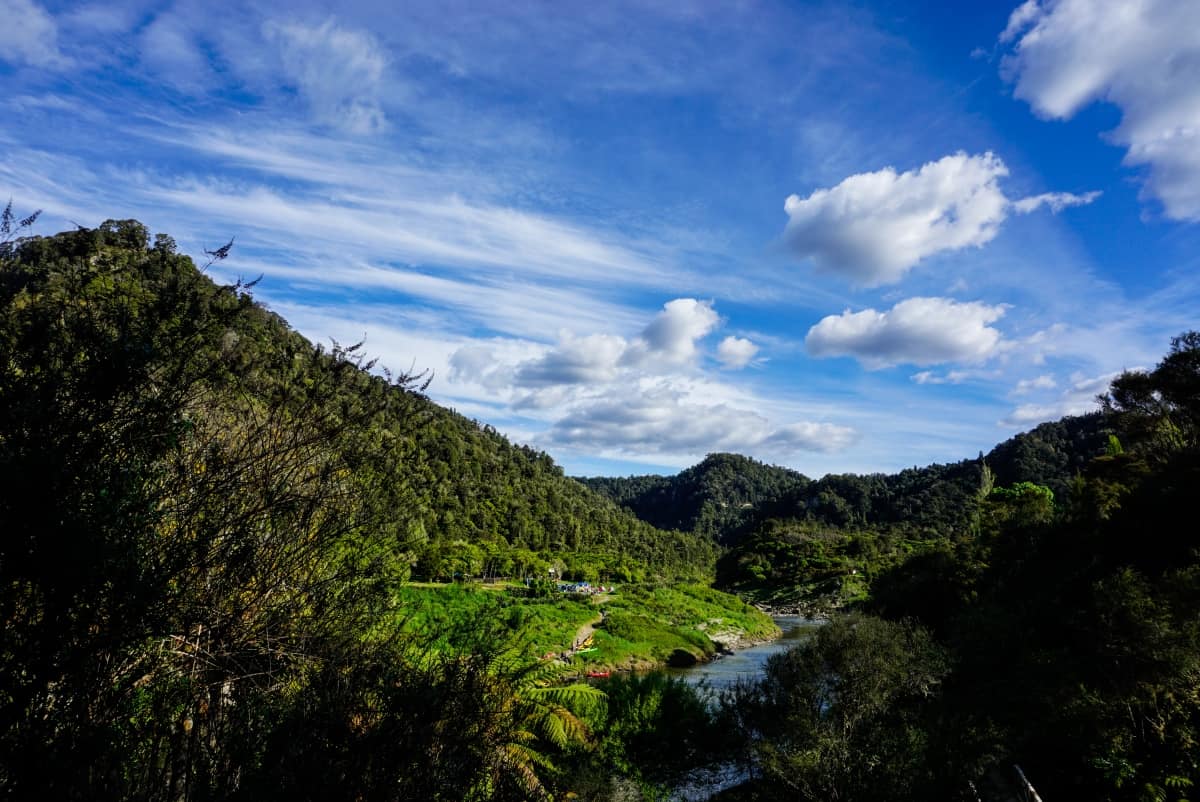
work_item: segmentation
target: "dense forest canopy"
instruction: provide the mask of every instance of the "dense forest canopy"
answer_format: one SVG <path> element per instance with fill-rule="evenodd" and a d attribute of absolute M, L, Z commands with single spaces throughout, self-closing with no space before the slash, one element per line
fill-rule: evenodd
<path fill-rule="evenodd" d="M 718 584 L 767 603 L 818 609 L 865 599 L 874 576 L 914 555 L 946 548 L 955 538 L 978 530 L 977 498 L 994 488 L 1025 482 L 1046 488 L 1056 499 L 1066 497 L 1078 474 L 1096 457 L 1107 452 L 1112 429 L 1108 417 L 1098 412 L 1043 424 L 1010 439 L 974 459 L 907 469 L 895 474 L 832 474 L 813 480 L 789 469 L 766 465 L 739 455 L 717 454 L 674 476 L 647 475 L 624 478 L 587 478 L 579 480 L 622 505 L 647 522 L 698 534 L 727 546 L 718 563 Z"/>
<path fill-rule="evenodd" d="M 972 525 L 930 548 L 883 564 L 860 608 L 867 614 L 839 618 L 800 650 L 770 662 L 764 679 L 738 693 L 748 748 L 758 756 L 765 780 L 741 792 L 746 799 L 1008 799 L 1017 794 L 1015 764 L 1045 799 L 1179 800 L 1191 798 L 1200 775 L 1200 548 L 1192 521 L 1200 473 L 1200 332 L 1176 337 L 1168 354 L 1153 371 L 1121 374 L 1104 397 L 1103 419 L 1110 430 L 1104 451 L 1084 463 L 1061 495 L 1032 481 L 982 486 L 966 506 Z"/>
<path fill-rule="evenodd" d="M 1005 485 L 1026 480 L 1049 487 L 1058 496 L 1068 489 L 1075 475 L 1107 446 L 1107 423 L 1099 412 L 1042 424 L 1001 443 L 985 455 L 949 464 L 907 469 L 896 474 L 831 474 L 815 481 L 791 469 L 767 465 L 736 454 L 712 454 L 700 463 L 673 476 L 656 475 L 580 478 L 581 482 L 634 512 L 638 517 L 657 526 L 700 534 L 732 546 L 771 518 L 807 521 L 840 528 L 893 526 L 945 535 L 962 526 L 964 504 L 978 489 L 983 465 L 987 466 L 995 483 Z"/>
<path fill-rule="evenodd" d="M 759 509 L 778 500 L 789 492 L 805 487 L 811 480 L 789 469 L 766 465 L 754 459 L 734 454 L 710 454 L 704 461 L 672 477 L 649 475 L 620 478 L 611 477 L 581 478 L 581 482 L 634 512 L 639 518 L 661 528 L 692 532 L 723 543 L 735 536 L 740 526 Z"/>

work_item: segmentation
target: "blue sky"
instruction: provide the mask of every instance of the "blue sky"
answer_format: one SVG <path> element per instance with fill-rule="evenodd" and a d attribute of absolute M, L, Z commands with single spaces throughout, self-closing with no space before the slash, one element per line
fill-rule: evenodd
<path fill-rule="evenodd" d="M 996 2 L 386 3 L 70 3 L 0 0 L 0 198 L 12 197 L 18 213 L 43 208 L 39 234 L 129 216 L 174 236 L 189 254 L 237 238 L 216 278 L 264 276 L 256 295 L 314 341 L 359 341 L 393 371 L 434 370 L 431 397 L 550 453 L 573 474 L 672 472 L 714 451 L 736 451 L 809 473 L 886 471 L 970 456 L 1040 422 L 1088 410 L 1115 371 L 1154 365 L 1173 335 L 1198 325 L 1200 269 L 1200 5 L 1192 0 L 1040 0 Z"/>

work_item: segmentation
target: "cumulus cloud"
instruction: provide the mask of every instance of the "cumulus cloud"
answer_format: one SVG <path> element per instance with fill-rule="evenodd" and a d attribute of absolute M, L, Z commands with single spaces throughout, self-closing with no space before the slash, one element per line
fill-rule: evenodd
<path fill-rule="evenodd" d="M 68 66 L 69 62 L 58 49 L 58 27 L 53 17 L 41 6 L 32 0 L 0 0 L 0 20 L 4 21 L 0 28 L 0 59 L 15 64 L 23 64 L 44 68 L 59 68 Z"/>
<path fill-rule="evenodd" d="M 557 347 L 540 358 L 522 365 L 515 375 L 515 382 L 525 386 L 543 386 L 548 385 L 603 382 L 615 378 L 620 360 L 627 347 L 625 339 L 614 335 L 598 334 L 576 337 L 565 331 Z"/>
<path fill-rule="evenodd" d="M 342 28 L 330 20 L 318 26 L 309 26 L 298 23 L 268 23 L 264 29 L 266 36 L 277 43 L 284 72 L 308 103 L 314 115 L 324 123 L 356 133 L 371 133 L 385 128 L 386 121 L 378 96 L 387 62 L 385 51 L 370 33 Z"/>
<path fill-rule="evenodd" d="M 719 381 L 702 343 L 722 322 L 711 301 L 682 298 L 669 301 L 634 338 L 605 333 L 580 336 L 563 330 L 557 343 L 530 353 L 514 346 L 505 354 L 491 344 L 467 343 L 450 356 L 450 381 L 483 389 L 494 402 L 549 425 L 539 440 L 544 447 L 567 447 L 601 454 L 687 461 L 713 451 L 730 450 L 765 458 L 790 459 L 803 452 L 829 453 L 846 447 L 858 438 L 855 429 L 827 421 L 798 419 L 793 410 L 772 421 L 768 405 L 744 386 Z M 728 336 L 715 349 L 716 360 L 724 367 L 743 367 L 756 357 L 759 348 L 748 339 Z"/>
<path fill-rule="evenodd" d="M 526 406 L 543 407 L 548 396 L 544 389 L 564 385 L 594 385 L 613 381 L 621 371 L 630 371 L 634 375 L 660 374 L 694 366 L 700 355 L 699 342 L 720 325 L 721 320 L 710 301 L 682 298 L 667 302 L 640 334 L 631 340 L 615 334 L 597 333 L 580 337 L 565 329 L 560 332 L 558 343 L 519 363 L 505 367 L 489 349 L 469 345 L 457 351 L 451 362 L 455 379 L 495 384 L 502 381 L 533 392 L 522 401 Z M 758 349 L 748 340 L 728 336 L 718 348 L 717 359 L 726 364 L 752 358 Z"/>
<path fill-rule="evenodd" d="M 1169 218 L 1200 222 L 1200 35 L 1200 4 L 1189 0 L 1044 0 L 1028 0 L 1014 11 L 999 41 L 1012 47 L 1002 62 L 1003 73 L 1015 83 L 1014 95 L 1030 103 L 1036 113 L 1046 118 L 1067 119 L 1092 102 L 1111 102 L 1123 111 L 1122 123 L 1109 135 L 1114 142 L 1127 147 L 1126 164 L 1149 167 L 1144 193 L 1159 200 Z"/>
<path fill-rule="evenodd" d="M 976 362 L 995 354 L 1001 345 L 1001 332 L 989 325 L 1005 314 L 1005 305 L 989 305 L 978 302 L 960 302 L 938 297 L 918 297 L 899 302 L 891 310 L 879 311 L 872 309 L 827 316 L 810 329 L 804 341 L 809 353 L 817 357 L 853 356 L 869 369 L 878 369 L 904 363 L 923 365 L 957 361 Z"/>
<path fill-rule="evenodd" d="M 758 346 L 748 339 L 732 336 L 728 336 L 720 342 L 717 352 L 717 358 L 727 369 L 739 369 L 744 367 L 752 361 L 758 352 Z"/>
<path fill-rule="evenodd" d="M 805 199 L 793 194 L 784 203 L 789 219 L 784 236 L 791 249 L 798 257 L 811 258 L 818 270 L 844 275 L 861 285 L 874 286 L 898 281 L 917 262 L 936 253 L 981 245 L 993 239 L 1005 217 L 1008 202 L 997 182 L 1009 173 L 1002 160 L 991 153 L 972 155 L 960 152 L 900 174 L 893 168 L 850 176 L 833 188 L 816 190 Z"/>
<path fill-rule="evenodd" d="M 1065 207 L 1090 203 L 1100 193 L 1052 193 L 1011 201 L 1000 188 L 999 180 L 1009 174 L 1006 164 L 991 152 L 972 156 L 962 151 L 899 174 L 892 166 L 878 171 L 852 175 L 834 187 L 816 190 L 806 198 L 791 194 L 784 203 L 789 219 L 783 236 L 794 256 L 810 259 L 818 270 L 843 276 L 858 284 L 869 287 L 898 282 L 920 260 L 941 253 L 981 246 L 994 239 L 1011 208 L 1026 214 L 1044 205 L 1056 212 Z"/>
<path fill-rule="evenodd" d="M 723 404 L 697 403 L 663 386 L 653 391 L 631 398 L 607 399 L 579 407 L 555 423 L 548 432 L 548 440 L 556 445 L 614 453 L 639 454 L 655 451 L 678 455 L 698 455 L 712 451 L 733 450 L 786 459 L 802 452 L 830 452 L 842 449 L 854 442 L 857 436 L 852 428 L 831 424 L 806 422 L 773 427 L 767 419 L 752 411 Z"/>
<path fill-rule="evenodd" d="M 712 302 L 686 298 L 679 298 L 666 303 L 663 309 L 643 331 L 638 341 L 634 343 L 624 357 L 627 362 L 636 363 L 649 359 L 666 361 L 671 364 L 684 364 L 694 359 L 697 352 L 697 342 L 715 329 L 720 322 L 720 318 L 713 308 Z"/>
<path fill-rule="evenodd" d="M 525 388 L 545 388 L 561 385 L 602 383 L 613 380 L 622 368 L 637 368 L 643 371 L 659 372 L 693 364 L 699 355 L 698 342 L 719 326 L 720 318 L 709 301 L 682 298 L 669 301 L 639 335 L 631 341 L 614 334 L 592 334 L 579 337 L 566 330 L 561 332 L 559 342 L 539 356 L 524 362 L 511 371 L 512 383 Z M 481 374 L 494 375 L 499 367 L 468 352 L 463 358 L 464 376 L 468 368 Z M 525 399 L 525 405 L 542 406 L 545 392 Z M 718 358 L 724 362 L 725 356 L 718 348 Z M 743 341 L 753 349 L 750 356 L 757 350 L 749 341 Z"/>
<path fill-rule="evenodd" d="M 1072 415 L 1079 415 L 1094 411 L 1097 407 L 1097 396 L 1107 391 L 1113 379 L 1120 375 L 1119 371 L 1096 376 L 1088 377 L 1082 374 L 1074 374 L 1071 378 L 1071 385 L 1065 389 L 1058 399 L 1048 404 L 1024 404 L 1019 406 L 1000 422 L 1001 426 L 1016 427 L 1026 427 Z"/>
<path fill-rule="evenodd" d="M 1011 41 L 1034 21 L 1042 12 L 1040 7 L 1039 0 L 1027 0 L 1011 13 L 1005 29 L 1000 35 L 999 39 L 1001 43 L 1007 43 Z"/>
<path fill-rule="evenodd" d="M 511 384 L 514 371 L 510 365 L 506 365 L 499 357 L 493 348 L 479 344 L 470 344 L 458 348 L 449 357 L 449 379 L 459 383 L 474 383 L 493 391 L 503 388 Z"/>

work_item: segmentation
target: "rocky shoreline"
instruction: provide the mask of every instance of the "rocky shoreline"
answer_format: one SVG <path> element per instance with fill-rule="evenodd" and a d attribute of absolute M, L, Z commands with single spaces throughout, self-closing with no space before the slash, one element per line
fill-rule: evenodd
<path fill-rule="evenodd" d="M 752 602 L 753 606 L 770 616 L 799 616 L 812 620 L 827 619 L 844 608 L 844 603 L 836 597 L 822 597 L 818 598 L 776 603 L 758 602 Z"/>

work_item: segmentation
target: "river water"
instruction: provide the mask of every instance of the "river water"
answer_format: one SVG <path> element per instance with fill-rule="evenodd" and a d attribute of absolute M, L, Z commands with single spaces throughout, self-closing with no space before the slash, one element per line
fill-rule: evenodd
<path fill-rule="evenodd" d="M 739 650 L 734 654 L 709 663 L 702 663 L 689 668 L 667 669 L 669 675 L 679 677 L 693 685 L 703 685 L 715 694 L 741 680 L 755 680 L 761 677 L 766 663 L 770 656 L 786 651 L 811 636 L 817 627 L 823 625 L 824 621 L 815 621 L 799 616 L 774 616 L 774 620 L 784 634 L 778 639 L 761 645 Z M 670 794 L 670 802 L 703 802 L 721 791 L 739 784 L 748 778 L 745 767 L 734 762 L 710 767 L 695 774 L 686 782 L 675 787 Z"/>
<path fill-rule="evenodd" d="M 670 676 L 677 676 L 694 685 L 703 683 L 715 692 L 732 686 L 740 679 L 754 680 L 760 676 L 769 657 L 788 650 L 810 636 L 824 622 L 811 620 L 800 616 L 774 616 L 773 620 L 783 633 L 779 639 L 760 645 L 739 650 L 734 654 L 711 662 L 701 663 L 688 668 L 665 669 Z"/>

